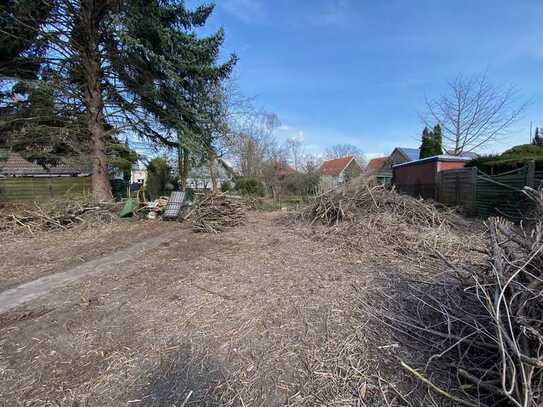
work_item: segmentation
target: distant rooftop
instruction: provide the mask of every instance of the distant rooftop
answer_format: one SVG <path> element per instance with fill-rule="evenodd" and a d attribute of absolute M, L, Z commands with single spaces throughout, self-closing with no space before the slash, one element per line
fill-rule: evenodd
<path fill-rule="evenodd" d="M 370 160 L 367 166 L 367 170 L 370 171 L 378 171 L 383 167 L 386 162 L 388 158 L 389 157 L 379 157 Z"/>
<path fill-rule="evenodd" d="M 88 174 L 92 173 L 89 166 L 64 163 L 57 166 L 46 168 L 33 162 L 27 160 L 18 153 L 10 151 L 6 149 L 0 149 L 0 176 L 54 176 Z"/>
<path fill-rule="evenodd" d="M 444 155 L 439 155 L 411 161 L 395 165 L 393 165 L 393 168 L 414 165 L 416 165 L 420 163 L 436 161 L 445 162 L 465 162 L 472 161 L 473 158 L 465 156 L 458 156 L 443 154 Z"/>
<path fill-rule="evenodd" d="M 354 156 L 348 156 L 330 160 L 328 160 L 323 162 L 319 170 L 320 174 L 327 175 L 334 177 L 338 176 L 349 163 L 353 160 Z"/>
<path fill-rule="evenodd" d="M 416 148 L 412 148 L 398 147 L 398 150 L 406 157 L 411 161 L 418 160 L 420 156 L 420 149 Z"/>

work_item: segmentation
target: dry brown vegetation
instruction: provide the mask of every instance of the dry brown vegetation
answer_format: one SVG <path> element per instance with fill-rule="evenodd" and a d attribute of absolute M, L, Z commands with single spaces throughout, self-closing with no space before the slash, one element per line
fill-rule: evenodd
<path fill-rule="evenodd" d="M 78 225 L 82 224 L 89 227 L 94 227 L 99 224 L 110 224 L 118 219 L 117 215 L 119 208 L 119 204 L 99 203 L 99 204 L 91 202 L 87 199 L 80 200 L 71 200 L 53 201 L 46 204 L 30 203 L 22 205 L 5 205 L 0 208 L 0 237 L 5 239 L 11 236 L 26 235 L 33 235 L 40 232 L 59 230 L 66 230 Z"/>
<path fill-rule="evenodd" d="M 211 194 L 201 195 L 195 202 L 193 207 L 183 219 L 191 222 L 193 230 L 197 232 L 212 233 L 218 233 L 224 231 L 226 228 L 238 226 L 245 224 L 247 220 L 247 211 L 249 207 L 243 200 L 234 198 L 223 194 L 215 194 Z"/>
<path fill-rule="evenodd" d="M 413 266 L 414 264 L 433 273 L 430 266 L 441 262 L 440 253 L 460 263 L 474 249 L 483 249 L 482 235 L 484 231 L 480 223 L 473 221 L 469 222 L 455 213 L 453 209 L 437 207 L 435 203 L 416 199 L 396 192 L 375 183 L 373 179 L 360 177 L 343 188 L 318 196 L 313 203 L 300 212 L 294 214 L 293 220 L 315 225 L 322 224 L 329 227 L 315 229 L 315 237 L 326 240 L 338 247 L 357 252 L 357 257 L 365 262 Z"/>
<path fill-rule="evenodd" d="M 392 251 L 402 255 L 397 259 L 405 265 L 386 275 L 375 273 L 370 287 L 359 290 L 361 321 L 369 321 L 367 338 L 390 338 L 392 353 L 382 355 L 381 367 L 374 366 L 381 388 L 381 402 L 385 405 L 439 405 L 448 404 L 474 406 L 509 405 L 516 406 L 539 406 L 543 396 L 543 320 L 543 302 L 541 298 L 541 272 L 543 265 L 541 220 L 531 219 L 530 227 L 516 226 L 503 220 L 491 219 L 485 226 L 485 234 L 477 233 L 478 228 L 470 227 L 450 211 L 439 211 L 433 204 L 400 195 L 363 179 L 347 188 L 321 196 L 297 218 L 310 223 L 321 222 L 334 228 L 319 234 L 327 240 L 344 242 L 346 247 L 360 247 L 373 253 L 382 253 L 381 241 L 389 250 L 388 258 L 393 259 Z M 543 204 L 542 193 L 527 189 L 526 193 L 539 205 Z M 415 265 L 412 254 L 422 259 L 421 267 L 409 269 L 408 264 Z M 402 369 L 403 373 L 389 373 L 395 369 Z M 413 380 L 423 387 L 412 386 Z"/>
<path fill-rule="evenodd" d="M 155 234 L 169 233 L 170 239 L 153 251 L 134 256 L 132 262 L 119 264 L 114 271 L 81 281 L 0 317 L 0 396 L 10 405 L 56 406 L 131 405 L 139 406 L 242 405 L 342 406 L 509 405 L 532 407 L 541 402 L 541 353 L 541 226 L 536 222 L 523 230 L 504 221 L 468 222 L 451 211 L 360 180 L 346 188 L 321 196 L 303 210 L 290 215 L 288 226 L 278 220 L 283 215 L 248 212 L 236 228 L 223 227 L 221 219 L 244 209 L 215 196 L 195 208 L 218 234 L 191 233 L 192 228 L 172 222 L 149 222 Z M 96 238 L 105 246 L 117 237 L 102 235 Z"/>

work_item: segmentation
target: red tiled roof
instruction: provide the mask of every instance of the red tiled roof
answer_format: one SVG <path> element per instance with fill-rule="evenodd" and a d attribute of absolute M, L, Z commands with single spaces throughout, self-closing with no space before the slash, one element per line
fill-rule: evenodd
<path fill-rule="evenodd" d="M 343 157 L 336 159 L 324 161 L 319 170 L 322 175 L 337 176 L 340 174 L 354 157 L 352 156 Z"/>
<path fill-rule="evenodd" d="M 369 161 L 367 168 L 368 171 L 379 171 L 384 165 L 385 164 L 388 157 L 378 157 L 380 158 L 375 158 Z"/>
<path fill-rule="evenodd" d="M 55 167 L 51 167 L 46 169 L 40 165 L 24 159 L 19 153 L 9 152 L 6 160 L 0 160 L 0 175 L 9 176 L 35 176 L 42 175 L 40 176 L 53 175 L 71 175 L 83 173 L 90 173 L 90 169 L 76 166 L 72 166 L 64 164 L 61 164 Z"/>

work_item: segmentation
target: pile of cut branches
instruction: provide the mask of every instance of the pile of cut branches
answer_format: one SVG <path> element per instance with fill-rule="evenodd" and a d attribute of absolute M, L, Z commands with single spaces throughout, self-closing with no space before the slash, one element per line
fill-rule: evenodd
<path fill-rule="evenodd" d="M 486 263 L 460 267 L 445 260 L 449 271 L 438 281 L 424 281 L 403 280 L 399 284 L 390 280 L 382 282 L 386 300 L 381 307 L 362 302 L 363 310 L 374 317 L 377 323 L 385 323 L 395 334 L 399 342 L 410 350 L 400 355 L 401 366 L 435 393 L 451 400 L 457 405 L 476 406 L 510 406 L 535 407 L 543 404 L 543 219 L 529 226 L 518 226 L 494 217 L 487 222 L 487 238 Z M 526 192 L 539 205 L 543 204 L 543 192 L 536 193 L 532 190 Z"/>
<path fill-rule="evenodd" d="M 5 235 L 32 234 L 43 231 L 60 230 L 65 230 L 79 224 L 103 224 L 112 223 L 116 217 L 115 211 L 117 210 L 116 204 L 101 203 L 99 204 L 80 201 L 56 201 L 42 205 L 35 203 L 29 206 L 23 206 L 5 207 L 0 210 L 0 234 Z"/>
<path fill-rule="evenodd" d="M 203 196 L 195 202 L 194 206 L 188 215 L 183 219 L 190 220 L 194 231 L 208 233 L 218 233 L 229 227 L 233 227 L 245 224 L 247 219 L 247 208 L 242 200 L 231 198 L 224 194 L 215 194 L 211 193 Z"/>
<path fill-rule="evenodd" d="M 468 248 L 480 246 L 482 230 L 477 225 L 471 226 L 451 209 L 445 209 L 432 202 L 403 195 L 376 183 L 370 178 L 361 177 L 342 187 L 316 197 L 313 202 L 295 215 L 295 220 L 314 225 L 322 224 L 328 227 L 319 235 L 323 238 L 334 240 L 335 246 L 357 252 L 361 255 L 373 260 L 384 260 L 389 263 L 401 260 L 395 253 L 410 257 L 423 268 L 429 259 L 440 261 L 436 254 L 438 250 L 450 256 L 460 259 L 464 257 Z"/>
<path fill-rule="evenodd" d="M 400 194 L 380 184 L 373 183 L 371 179 L 361 177 L 341 188 L 316 197 L 313 203 L 305 208 L 299 215 L 305 220 L 311 223 L 320 222 L 327 225 L 333 225 L 345 220 L 351 220 L 362 214 L 388 213 L 392 216 L 399 217 L 409 224 L 429 226 L 437 226 L 450 223 L 450 219 L 445 212 L 438 210 L 434 204 L 423 200 Z"/>

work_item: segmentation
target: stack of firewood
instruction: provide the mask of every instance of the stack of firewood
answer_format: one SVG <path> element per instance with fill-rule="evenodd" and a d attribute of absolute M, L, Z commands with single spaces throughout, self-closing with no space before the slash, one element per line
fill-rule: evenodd
<path fill-rule="evenodd" d="M 211 233 L 218 233 L 229 227 L 233 227 L 245 224 L 247 219 L 247 207 L 241 200 L 230 198 L 224 194 L 208 194 L 198 199 L 195 203 L 193 208 L 185 218 L 191 221 L 193 229 L 198 232 Z"/>

